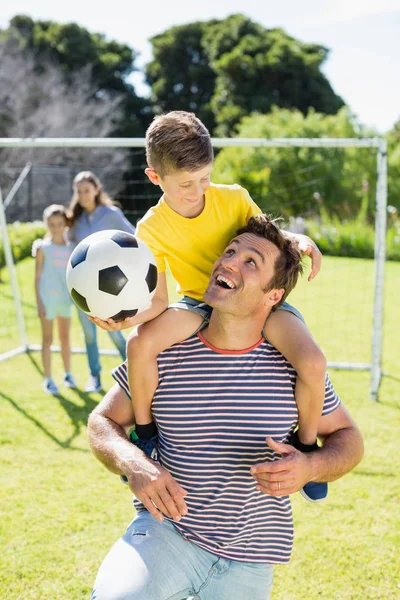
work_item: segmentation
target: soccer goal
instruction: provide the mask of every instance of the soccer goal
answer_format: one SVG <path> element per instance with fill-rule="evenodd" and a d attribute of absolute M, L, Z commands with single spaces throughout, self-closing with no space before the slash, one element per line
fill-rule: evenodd
<path fill-rule="evenodd" d="M 370 388 L 371 398 L 376 400 L 382 375 L 382 350 L 385 249 L 387 205 L 387 155 L 386 140 L 379 138 L 313 138 L 285 138 L 281 139 L 213 138 L 213 144 L 216 149 L 235 148 L 253 148 L 260 152 L 259 169 L 248 176 L 260 182 L 260 195 L 252 197 L 262 209 L 277 215 L 287 208 L 279 199 L 279 189 L 271 190 L 277 201 L 273 207 L 263 205 L 263 190 L 268 187 L 263 180 L 263 168 L 268 166 L 268 158 L 263 158 L 262 152 L 293 148 L 305 153 L 306 149 L 318 149 L 322 160 L 332 161 L 331 149 L 345 152 L 351 149 L 358 151 L 368 150 L 376 156 L 374 260 L 340 257 L 325 257 L 321 273 L 312 283 L 308 283 L 305 276 L 290 297 L 290 301 L 301 310 L 311 331 L 319 341 L 328 359 L 328 366 L 335 369 L 362 370 L 370 372 Z M 2 331 L 0 325 L 0 338 L 6 336 L 13 346 L 0 353 L 0 361 L 11 358 L 19 353 L 40 349 L 40 344 L 31 339 L 29 326 L 13 259 L 12 245 L 7 232 L 7 216 L 10 222 L 16 219 L 7 211 L 30 170 L 28 164 L 8 191 L 3 202 L 0 187 L 0 223 L 5 260 L 13 296 L 14 317 L 13 334 L 9 335 L 10 327 Z M 142 171 L 145 165 L 144 148 L 146 141 L 142 138 L 45 138 L 28 139 L 0 138 L 0 148 L 31 149 L 30 160 L 35 163 L 35 150 L 53 148 L 74 148 L 83 152 L 87 149 L 126 149 L 137 154 L 137 168 Z M 293 190 L 293 206 L 298 195 L 306 193 L 315 200 L 319 200 L 320 180 L 315 174 L 315 166 L 298 168 L 302 176 L 295 178 L 293 172 L 283 175 L 294 181 Z M 131 192 L 135 201 L 148 200 L 153 204 L 158 200 L 157 189 L 143 188 L 143 179 L 135 178 L 124 183 L 133 186 L 140 181 L 140 190 Z M 292 219 L 287 228 L 299 227 L 304 214 L 299 214 L 297 219 Z M 115 354 L 115 350 L 104 348 L 103 353 Z M 139 217 L 145 211 L 128 211 Z M 72 351 L 79 352 L 85 351 L 77 345 Z M 222 183 L 236 183 L 226 178 Z"/>

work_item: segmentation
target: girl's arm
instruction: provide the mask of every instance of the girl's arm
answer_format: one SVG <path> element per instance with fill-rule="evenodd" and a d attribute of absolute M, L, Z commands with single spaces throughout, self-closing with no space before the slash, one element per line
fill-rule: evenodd
<path fill-rule="evenodd" d="M 36 250 L 35 269 L 35 288 L 36 298 L 38 310 L 38 316 L 41 318 L 45 318 L 46 315 L 44 306 L 40 296 L 40 281 L 42 273 L 44 262 L 44 256 L 43 252 L 39 246 Z"/>
<path fill-rule="evenodd" d="M 142 323 L 152 320 L 168 308 L 168 294 L 166 272 L 158 273 L 158 281 L 156 290 L 151 302 L 151 306 L 133 317 L 128 317 L 122 321 L 116 322 L 111 319 L 103 320 L 97 317 L 89 317 L 90 320 L 106 331 L 115 331 L 134 327 Z"/>

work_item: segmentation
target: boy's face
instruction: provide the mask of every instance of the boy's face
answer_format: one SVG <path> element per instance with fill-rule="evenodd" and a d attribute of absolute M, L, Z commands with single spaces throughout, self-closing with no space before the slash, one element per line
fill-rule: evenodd
<path fill-rule="evenodd" d="M 163 177 L 159 176 L 157 172 L 153 169 L 149 168 L 145 170 L 147 175 L 153 184 L 160 186 L 164 193 L 164 197 L 166 201 L 173 210 L 184 217 L 192 218 L 200 214 L 204 207 L 204 194 L 210 185 L 210 177 L 213 165 L 211 163 L 195 171 L 188 171 L 182 170 L 176 171 Z"/>

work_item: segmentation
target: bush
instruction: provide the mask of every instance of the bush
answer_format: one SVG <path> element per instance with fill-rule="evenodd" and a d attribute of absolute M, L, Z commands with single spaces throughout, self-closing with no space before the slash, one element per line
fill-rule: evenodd
<path fill-rule="evenodd" d="M 323 219 L 312 219 L 290 218 L 287 226 L 288 230 L 307 234 L 315 241 L 323 254 L 334 256 L 366 258 L 374 259 L 374 249 L 375 235 L 374 226 L 359 219 L 355 219 L 344 222 L 340 222 L 338 218 L 328 218 L 325 214 Z M 400 261 L 400 220 L 394 220 L 389 219 L 386 241 L 386 260 Z"/>
<path fill-rule="evenodd" d="M 20 261 L 27 257 L 31 256 L 32 244 L 35 239 L 45 236 L 46 230 L 42 221 L 34 221 L 36 222 L 24 223 L 16 222 L 7 226 L 8 233 L 15 263 Z M 4 243 L 3 238 L 0 238 L 0 274 L 5 265 Z"/>

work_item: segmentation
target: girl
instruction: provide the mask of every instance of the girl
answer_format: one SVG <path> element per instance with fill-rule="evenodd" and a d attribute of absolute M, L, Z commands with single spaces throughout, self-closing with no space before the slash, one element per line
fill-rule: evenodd
<path fill-rule="evenodd" d="M 57 318 L 62 357 L 65 372 L 63 381 L 65 386 L 76 389 L 76 383 L 70 371 L 70 330 L 72 307 L 72 302 L 66 283 L 66 267 L 73 248 L 66 236 L 68 221 L 66 209 L 61 205 L 53 204 L 46 208 L 43 214 L 43 220 L 47 228 L 48 232 L 44 239 L 36 240 L 33 245 L 32 253 L 36 260 L 35 288 L 39 316 L 42 328 L 42 357 L 45 379 L 42 387 L 46 393 L 54 395 L 58 393 L 58 388 L 51 375 L 51 347 L 53 336 L 53 320 Z"/>
<path fill-rule="evenodd" d="M 73 194 L 69 208 L 69 217 L 71 225 L 69 232 L 69 239 L 77 244 L 90 234 L 109 229 L 115 229 L 134 234 L 136 230 L 125 217 L 120 209 L 116 207 L 108 196 L 103 190 L 100 180 L 90 171 L 84 171 L 77 174 L 73 181 Z M 79 318 L 83 329 L 90 372 L 89 380 L 85 388 L 86 392 L 98 392 L 102 389 L 100 377 L 101 367 L 99 357 L 99 351 L 97 343 L 97 329 L 95 323 L 91 322 L 86 314 L 78 309 Z M 126 340 L 120 331 L 110 331 L 109 335 L 124 361 L 126 357 Z"/>

